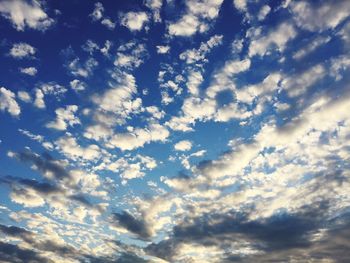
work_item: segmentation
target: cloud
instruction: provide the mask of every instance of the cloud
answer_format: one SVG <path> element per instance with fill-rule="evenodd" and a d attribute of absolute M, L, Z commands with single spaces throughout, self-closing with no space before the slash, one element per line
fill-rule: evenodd
<path fill-rule="evenodd" d="M 187 10 L 185 14 L 183 14 L 181 18 L 175 22 L 169 24 L 168 28 L 168 32 L 170 35 L 177 36 L 188 37 L 193 35 L 198 32 L 203 33 L 207 31 L 209 27 L 211 21 L 216 19 L 219 13 L 219 10 L 223 1 L 221 0 L 207 0 L 199 2 L 191 0 L 186 2 Z"/>
<path fill-rule="evenodd" d="M 45 102 L 44 99 L 45 95 L 49 95 L 54 96 L 58 101 L 67 91 L 67 89 L 63 86 L 60 85 L 55 82 L 47 82 L 49 83 L 44 83 L 42 84 L 34 90 L 35 92 L 34 106 L 40 109 L 42 109 L 46 108 Z"/>
<path fill-rule="evenodd" d="M 260 10 L 258 14 L 258 20 L 260 21 L 264 20 L 269 13 L 270 13 L 271 9 L 269 5 L 264 5 Z"/>
<path fill-rule="evenodd" d="M 101 2 L 96 2 L 95 5 L 93 12 L 90 15 L 93 21 L 100 21 L 102 25 L 106 26 L 108 29 L 112 30 L 115 28 L 116 24 L 110 18 L 106 17 L 104 17 L 104 12 L 105 10 Z"/>
<path fill-rule="evenodd" d="M 290 8 L 293 14 L 293 18 L 298 26 L 303 29 L 311 31 L 322 31 L 328 29 L 333 29 L 344 20 L 347 18 L 350 11 L 350 3 L 347 1 L 336 1 L 333 3 L 324 2 L 316 3 L 312 3 L 305 1 L 300 1 L 296 2 L 291 2 Z"/>
<path fill-rule="evenodd" d="M 28 103 L 31 102 L 31 97 L 29 93 L 25 91 L 18 91 L 17 95 L 19 99 L 23 101 L 24 102 Z"/>
<path fill-rule="evenodd" d="M 96 21 L 102 19 L 104 10 L 104 8 L 101 2 L 96 2 L 95 5 L 94 9 L 92 13 L 89 15 L 93 18 L 92 19 Z"/>
<path fill-rule="evenodd" d="M 143 29 L 145 25 L 149 20 L 149 18 L 146 12 L 129 12 L 124 14 L 123 14 L 120 21 L 121 25 L 125 26 L 126 27 L 131 31 L 139 31 Z"/>
<path fill-rule="evenodd" d="M 161 22 L 162 20 L 160 13 L 161 7 L 162 9 L 163 1 L 161 0 L 146 0 L 145 3 L 146 6 L 151 9 L 153 14 L 153 18 L 154 22 Z"/>
<path fill-rule="evenodd" d="M 186 140 L 183 140 L 178 142 L 174 145 L 174 149 L 178 151 L 189 151 L 192 147 L 192 143 L 190 141 Z"/>
<path fill-rule="evenodd" d="M 69 174 L 61 163 L 53 159 L 50 155 L 46 154 L 42 156 L 36 154 L 30 151 L 26 151 L 24 152 L 17 153 L 11 152 L 8 153 L 8 156 L 15 158 L 24 163 L 30 163 L 34 165 L 33 168 L 37 170 L 42 173 L 43 176 L 49 179 L 61 179 L 70 177 L 70 174 Z"/>
<path fill-rule="evenodd" d="M 26 27 L 37 30 L 44 31 L 46 30 L 54 24 L 54 20 L 47 15 L 43 9 L 41 4 L 38 0 L 34 0 L 29 2 L 21 0 L 5 0 L 0 3 L 0 12 L 5 18 L 9 19 L 14 27 L 19 31 L 23 31 Z"/>
<path fill-rule="evenodd" d="M 185 60 L 187 64 L 204 63 L 209 61 L 206 58 L 206 56 L 213 48 L 218 46 L 222 44 L 223 35 L 214 35 L 206 42 L 202 42 L 199 48 L 197 49 L 186 50 L 179 55 L 180 60 Z"/>
<path fill-rule="evenodd" d="M 144 61 L 148 56 L 147 50 L 145 45 L 143 44 L 138 44 L 135 42 L 131 41 L 119 47 L 114 61 L 114 65 L 120 68 L 124 68 L 132 70 L 133 69 L 138 68 L 142 63 L 143 65 Z"/>
<path fill-rule="evenodd" d="M 160 54 L 165 54 L 169 52 L 170 50 L 170 46 L 156 46 L 157 50 L 157 53 Z"/>
<path fill-rule="evenodd" d="M 75 80 L 70 81 L 70 87 L 76 92 L 84 91 L 86 88 L 86 84 L 84 82 L 77 79 L 73 79 Z"/>
<path fill-rule="evenodd" d="M 69 158 L 73 160 L 83 159 L 86 160 L 94 160 L 96 161 L 101 155 L 99 147 L 97 145 L 93 144 L 86 147 L 83 147 L 79 145 L 74 137 L 69 136 L 65 136 L 60 138 L 56 141 L 56 143 L 63 153 L 65 155 Z"/>
<path fill-rule="evenodd" d="M 1 87 L 0 90 L 0 110 L 2 111 L 6 111 L 13 116 L 19 116 L 21 112 L 20 106 L 18 104 L 15 99 L 16 95 L 11 91 L 3 87 Z"/>
<path fill-rule="evenodd" d="M 11 56 L 17 59 L 29 58 L 33 58 L 36 53 L 36 48 L 26 43 L 15 43 L 10 50 L 10 56 Z"/>
<path fill-rule="evenodd" d="M 68 126 L 73 126 L 77 124 L 80 124 L 80 120 L 75 115 L 78 109 L 78 105 L 67 105 L 66 108 L 59 108 L 55 110 L 56 116 L 56 120 L 51 122 L 47 123 L 46 127 L 49 128 L 59 130 L 66 130 Z"/>
<path fill-rule="evenodd" d="M 112 218 L 115 222 L 114 223 L 118 226 L 122 227 L 135 234 L 140 238 L 142 239 L 146 239 L 150 238 L 150 231 L 147 227 L 145 223 L 140 219 L 136 218 L 132 215 L 126 211 L 121 212 L 123 213 L 113 213 Z"/>
<path fill-rule="evenodd" d="M 283 52 L 286 47 L 287 43 L 292 39 L 296 37 L 297 33 L 293 25 L 287 22 L 284 22 L 278 26 L 275 30 L 272 30 L 265 35 L 254 37 L 253 38 L 250 44 L 248 53 L 250 57 L 255 56 L 253 55 L 258 55 L 262 56 L 268 54 L 272 48 L 277 48 L 278 52 Z"/>
<path fill-rule="evenodd" d="M 24 74 L 26 74 L 30 76 L 35 76 L 37 73 L 37 69 L 34 67 L 29 67 L 25 68 L 20 68 L 20 72 Z"/>

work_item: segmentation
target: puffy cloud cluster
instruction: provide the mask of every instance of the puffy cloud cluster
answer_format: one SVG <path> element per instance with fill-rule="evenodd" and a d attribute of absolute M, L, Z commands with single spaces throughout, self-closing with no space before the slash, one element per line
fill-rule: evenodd
<path fill-rule="evenodd" d="M 0 90 L 0 110 L 2 111 L 6 111 L 13 116 L 18 116 L 21 112 L 20 106 L 18 104 L 15 99 L 16 95 L 11 91 L 3 87 L 1 87 Z"/>
<path fill-rule="evenodd" d="M 186 1 L 187 10 L 185 14 L 183 14 L 181 18 L 175 22 L 169 24 L 168 29 L 169 34 L 175 36 L 179 36 L 188 37 L 193 35 L 198 32 L 203 33 L 207 31 L 210 27 L 210 22 L 218 17 L 219 11 L 223 0 L 212 0 L 196 1 L 190 0 L 192 1 Z"/>
<path fill-rule="evenodd" d="M 14 27 L 19 31 L 23 31 L 27 27 L 32 29 L 44 31 L 53 25 L 54 20 L 48 16 L 44 10 L 40 1 L 38 0 L 29 1 L 19 0 L 5 0 L 0 2 L 0 11 L 1 15 L 10 20 Z"/>

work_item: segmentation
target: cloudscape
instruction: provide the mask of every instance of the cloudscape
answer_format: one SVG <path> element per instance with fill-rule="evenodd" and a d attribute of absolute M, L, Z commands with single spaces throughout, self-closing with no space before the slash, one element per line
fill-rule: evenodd
<path fill-rule="evenodd" d="M 309 263 L 350 263 L 350 0 L 133 0 L 0 0 L 0 262 L 21 263 L 224 263 L 233 262 L 256 263 L 272 262 Z"/>

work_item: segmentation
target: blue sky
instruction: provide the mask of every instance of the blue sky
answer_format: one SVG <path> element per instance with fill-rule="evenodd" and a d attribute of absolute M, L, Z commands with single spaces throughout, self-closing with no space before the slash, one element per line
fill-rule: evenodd
<path fill-rule="evenodd" d="M 350 121 L 350 56 L 350 1 L 332 1 L 178 0 L 82 1 L 0 0 L 0 262 L 346 262 L 349 257 Z"/>

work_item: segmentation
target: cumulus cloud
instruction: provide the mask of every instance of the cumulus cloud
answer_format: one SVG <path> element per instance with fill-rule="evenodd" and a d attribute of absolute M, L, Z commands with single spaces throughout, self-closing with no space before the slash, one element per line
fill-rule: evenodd
<path fill-rule="evenodd" d="M 80 120 L 75 115 L 78 109 L 78 105 L 69 105 L 65 107 L 67 108 L 59 108 L 55 110 L 56 116 L 56 120 L 51 122 L 47 123 L 46 127 L 49 128 L 59 130 L 65 130 L 69 127 L 67 126 L 72 126 L 78 124 L 80 124 Z"/>
<path fill-rule="evenodd" d="M 19 115 L 21 112 L 20 106 L 18 104 L 15 99 L 16 95 L 10 90 L 6 89 L 5 87 L 1 87 L 0 90 L 0 110 L 2 111 L 6 111 L 13 116 L 19 116 Z"/>
<path fill-rule="evenodd" d="M 27 75 L 31 76 L 35 76 L 37 73 L 37 69 L 34 67 L 28 67 L 26 68 L 20 68 L 20 72 Z"/>
<path fill-rule="evenodd" d="M 192 142 L 188 140 L 178 141 L 174 146 L 174 149 L 178 151 L 189 151 L 192 147 Z"/>
<path fill-rule="evenodd" d="M 149 18 L 146 12 L 129 12 L 122 15 L 120 23 L 131 31 L 139 31 L 143 29 L 146 24 L 149 20 Z"/>
<path fill-rule="evenodd" d="M 219 13 L 220 8 L 223 1 L 221 0 L 207 0 L 199 2 L 190 0 L 186 2 L 187 10 L 185 14 L 183 14 L 181 18 L 175 22 L 169 24 L 168 29 L 169 34 L 175 36 L 179 36 L 188 37 L 193 35 L 198 32 L 202 33 L 206 32 L 209 28 L 212 21 L 216 19 Z"/>
<path fill-rule="evenodd" d="M 261 35 L 253 38 L 250 44 L 248 54 L 249 52 L 249 56 L 259 55 L 261 56 L 265 55 L 269 53 L 270 49 L 276 47 L 279 52 L 283 52 L 286 47 L 287 43 L 297 35 L 297 31 L 295 29 L 292 24 L 286 22 L 279 25 L 276 29 L 269 32 L 265 35 Z"/>
<path fill-rule="evenodd" d="M 312 3 L 305 1 L 300 1 L 296 2 L 291 2 L 290 7 L 294 15 L 293 17 L 297 25 L 302 28 L 311 31 L 322 31 L 328 29 L 333 29 L 344 20 L 348 16 L 350 9 L 350 3 L 347 1 L 337 1 L 333 3 L 327 2 L 316 3 Z"/>
<path fill-rule="evenodd" d="M 26 43 L 15 43 L 10 50 L 10 56 L 11 56 L 18 59 L 29 58 L 33 58 L 36 52 L 36 48 Z"/>
<path fill-rule="evenodd" d="M 27 27 L 32 29 L 44 31 L 53 25 L 54 20 L 47 15 L 44 10 L 39 0 L 28 1 L 18 0 L 5 0 L 0 3 L 0 11 L 1 15 L 10 20 L 13 26 L 19 31 L 23 31 Z"/>
<path fill-rule="evenodd" d="M 160 54 L 165 54 L 169 52 L 170 50 L 170 46 L 156 46 L 157 50 L 157 53 Z"/>

